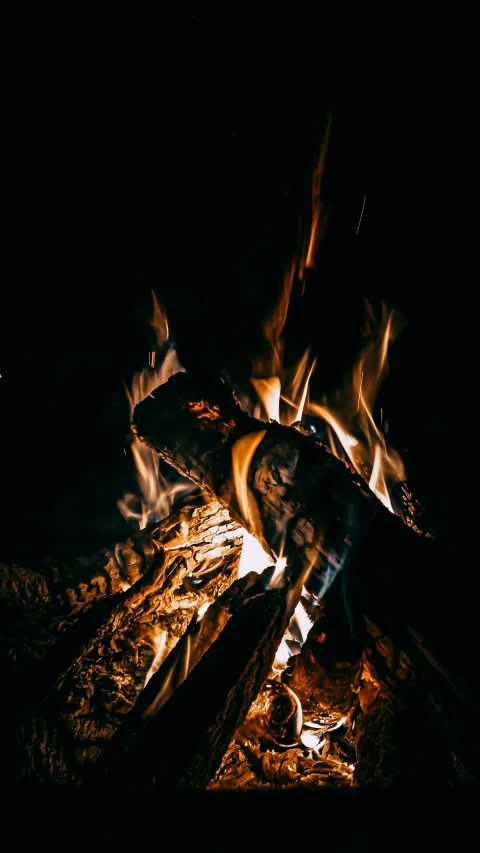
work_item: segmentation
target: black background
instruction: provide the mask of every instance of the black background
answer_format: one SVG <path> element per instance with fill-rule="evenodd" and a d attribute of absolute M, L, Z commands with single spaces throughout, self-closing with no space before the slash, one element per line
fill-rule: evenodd
<path fill-rule="evenodd" d="M 100 3 L 97 9 L 46 5 L 10 14 L 5 31 L 5 264 L 1 304 L 1 513 L 3 556 L 23 560 L 86 552 L 120 535 L 124 524 L 115 507 L 132 475 L 123 451 L 129 416 L 122 382 L 147 363 L 150 340 L 147 324 L 152 286 L 165 303 L 182 363 L 190 370 L 248 372 L 249 356 L 259 336 L 261 319 L 274 300 L 295 245 L 299 215 L 308 217 L 312 166 L 329 110 L 335 116 L 323 192 L 333 208 L 317 271 L 289 334 L 292 343 L 310 338 L 319 359 L 314 389 L 317 396 L 339 385 L 359 346 L 364 296 L 399 308 L 408 324 L 391 353 L 391 372 L 381 397 L 394 439 L 421 500 L 427 502 L 437 534 L 456 547 L 471 548 L 475 523 L 475 452 L 476 258 L 474 253 L 476 153 L 475 63 L 468 19 L 420 13 L 387 17 L 333 13 L 330 6 L 265 5 L 253 11 L 236 5 L 178 4 L 173 10 L 142 4 L 137 9 Z M 367 199 L 360 233 L 355 232 L 364 194 Z"/>
<path fill-rule="evenodd" d="M 125 529 L 115 503 L 130 483 L 131 469 L 123 451 L 129 416 L 122 382 L 147 363 L 151 287 L 165 302 L 182 362 L 191 371 L 246 371 L 264 311 L 272 305 L 295 242 L 298 216 L 308 211 L 311 169 L 328 111 L 333 110 L 334 122 L 324 190 L 334 206 L 319 265 L 291 335 L 294 342 L 310 336 L 320 360 L 314 387 L 318 395 L 339 384 L 359 345 L 364 296 L 399 307 L 408 324 L 391 353 L 391 372 L 382 393 L 383 406 L 419 497 L 427 503 L 437 535 L 456 551 L 451 573 L 472 576 L 472 595 L 477 595 L 476 407 L 477 287 L 476 244 L 477 110 L 474 23 L 459 12 L 389 10 L 388 15 L 325 4 L 263 4 L 255 10 L 244 4 L 97 4 L 17 6 L 4 17 L 2 131 L 4 269 L 0 306 L 0 490 L 1 558 L 26 562 L 84 553 L 120 537 Z M 158 839 L 153 803 L 111 804 L 90 814 L 100 834 L 81 821 L 87 840 L 120 838 L 123 830 Z M 399 796 L 392 802 L 373 801 L 377 819 L 406 832 L 409 849 L 424 849 L 405 817 L 414 806 L 427 838 L 449 826 L 457 840 L 465 821 L 447 820 L 452 803 L 446 803 L 441 822 L 424 799 L 399 807 Z M 357 798 L 354 825 L 346 840 L 328 820 L 316 828 L 324 835 L 329 831 L 337 849 L 370 845 L 364 800 Z M 240 822 L 236 805 L 231 819 L 255 850 L 247 811 L 270 826 L 270 806 L 251 802 Z M 297 844 L 313 816 L 293 800 L 284 829 Z M 62 811 L 50 797 L 32 827 L 35 834 L 57 825 Z M 201 801 L 177 805 L 182 827 L 205 807 Z M 368 197 L 359 236 L 355 231 L 364 194 Z M 211 802 L 204 834 L 218 817 Z M 66 816 L 78 826 L 77 799 Z M 337 802 L 337 822 L 346 810 L 345 799 Z M 209 849 L 224 849 L 216 836 Z"/>

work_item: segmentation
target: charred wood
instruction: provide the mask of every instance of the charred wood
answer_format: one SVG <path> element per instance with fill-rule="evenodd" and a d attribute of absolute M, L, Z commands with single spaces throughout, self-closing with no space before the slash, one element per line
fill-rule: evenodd
<path fill-rule="evenodd" d="M 149 718 L 137 736 L 127 740 L 126 748 L 108 768 L 112 783 L 124 787 L 134 779 L 139 786 L 154 786 L 168 790 L 205 788 L 218 769 L 231 740 L 269 674 L 277 648 L 291 615 L 292 601 L 288 600 L 283 590 L 265 590 L 263 579 L 251 573 L 240 580 L 232 590 L 223 617 L 224 627 L 193 669 L 170 698 L 157 710 L 154 697 L 146 712 Z"/>
<path fill-rule="evenodd" d="M 173 377 L 136 408 L 132 430 L 167 462 L 215 496 L 274 553 L 286 556 L 291 576 L 308 576 L 318 599 L 334 579 L 340 574 L 352 629 L 366 648 L 377 675 L 406 707 L 428 719 L 450 744 L 471 773 L 478 775 L 480 768 L 480 681 L 477 664 L 478 650 L 469 628 L 476 620 L 475 609 L 460 565 L 454 583 L 451 576 L 456 559 L 429 538 L 421 535 L 387 511 L 348 468 L 317 441 L 299 430 L 260 422 L 244 414 L 224 382 L 199 390 L 184 373 Z M 235 487 L 235 454 L 248 458 L 248 494 L 253 499 L 254 511 L 247 512 Z"/>
<path fill-rule="evenodd" d="M 399 787 L 403 788 L 422 787 L 449 787 L 455 784 L 455 777 L 453 757 L 446 740 L 438 735 L 428 721 L 409 710 L 395 697 L 391 697 L 384 689 L 372 668 L 365 659 L 357 686 L 359 706 L 354 718 L 353 739 L 356 751 L 356 765 L 354 775 L 354 785 L 361 787 Z"/>
<path fill-rule="evenodd" d="M 9 703 L 9 717 L 3 720 L 2 731 L 4 763 L 3 772 L 9 780 L 25 783 L 80 784 L 88 766 L 97 759 L 144 687 L 151 674 L 182 636 L 197 609 L 223 593 L 236 577 L 242 542 L 238 527 L 218 504 L 211 504 L 207 510 L 203 507 L 192 508 L 191 526 L 179 515 L 164 524 L 164 541 L 155 541 L 156 554 L 149 569 L 127 591 L 117 593 L 91 607 L 19 684 L 15 703 Z"/>
<path fill-rule="evenodd" d="M 124 542 L 102 550 L 89 557 L 81 557 L 67 565 L 46 566 L 36 569 L 0 564 L 0 601 L 1 633 L 0 648 L 4 673 L 19 671 L 43 657 L 65 633 L 70 632 L 84 613 L 104 599 L 126 590 L 150 570 L 157 552 L 163 548 L 178 548 L 186 558 L 190 571 L 196 571 L 201 561 L 210 559 L 218 545 L 217 557 L 228 555 L 224 548 L 229 536 L 238 528 L 223 507 L 213 501 L 187 504 L 162 521 L 134 534 Z"/>

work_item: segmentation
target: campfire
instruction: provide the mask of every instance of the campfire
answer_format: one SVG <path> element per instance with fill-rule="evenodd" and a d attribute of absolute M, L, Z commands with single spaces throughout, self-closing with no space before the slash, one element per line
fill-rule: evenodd
<path fill-rule="evenodd" d="M 263 352 L 252 353 L 252 374 L 240 383 L 225 375 L 201 380 L 184 371 L 172 341 L 166 311 L 154 293 L 151 322 L 156 344 L 127 392 L 131 409 L 131 431 L 125 446 L 136 467 L 138 490 L 119 497 L 118 508 L 132 525 L 132 536 L 92 555 L 46 569 L 1 564 L 2 649 L 11 700 L 3 725 L 5 773 L 12 784 L 228 790 L 378 786 L 453 785 L 476 778 L 480 748 L 476 674 L 464 662 L 465 635 L 445 631 L 445 584 L 451 573 L 451 556 L 436 543 L 407 484 L 404 462 L 389 442 L 384 413 L 376 408 L 377 395 L 388 372 L 388 351 L 403 325 L 394 308 L 366 306 L 364 345 L 343 387 L 329 399 L 313 400 L 309 386 L 318 366 L 308 342 L 294 365 L 287 358 L 289 311 L 304 295 L 317 260 L 328 217 L 321 195 L 331 122 L 329 118 L 314 175 L 310 227 L 286 273 L 277 303 L 263 323 Z M 366 202 L 364 198 L 357 227 L 359 233 Z"/>

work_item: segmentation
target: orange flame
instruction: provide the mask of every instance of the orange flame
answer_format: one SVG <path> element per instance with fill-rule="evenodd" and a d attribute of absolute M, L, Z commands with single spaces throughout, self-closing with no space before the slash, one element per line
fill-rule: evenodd
<path fill-rule="evenodd" d="M 267 430 L 262 430 L 242 436 L 232 445 L 232 468 L 233 480 L 240 513 L 244 524 L 249 531 L 253 532 L 257 539 L 265 546 L 263 536 L 262 525 L 256 501 L 248 485 L 248 474 L 251 462 L 255 451 L 265 435 Z"/>
<path fill-rule="evenodd" d="M 282 291 L 276 305 L 271 314 L 263 323 L 264 338 L 268 347 L 266 356 L 262 359 L 257 358 L 254 362 L 254 376 L 250 379 L 262 408 L 256 408 L 255 414 L 260 418 L 263 410 L 269 420 L 274 420 L 283 424 L 289 425 L 301 419 L 307 396 L 309 382 L 313 371 L 313 364 L 309 364 L 310 349 L 308 348 L 300 359 L 298 365 L 291 371 L 286 370 L 283 365 L 284 353 L 284 331 L 293 287 L 298 269 L 295 262 L 286 273 Z"/>
<path fill-rule="evenodd" d="M 280 380 L 278 376 L 274 376 L 266 379 L 259 379 L 251 378 L 251 382 L 256 390 L 259 399 L 269 419 L 280 422 L 280 406 L 281 384 Z"/>
<path fill-rule="evenodd" d="M 267 355 L 263 358 L 255 360 L 253 368 L 254 375 L 251 380 L 263 410 L 269 419 L 288 425 L 301 421 L 307 398 L 309 382 L 315 365 L 310 362 L 310 348 L 306 350 L 292 372 L 284 368 L 284 335 L 287 318 L 295 285 L 301 285 L 302 296 L 305 288 L 305 269 L 314 267 L 317 254 L 325 228 L 328 215 L 322 196 L 322 184 L 333 116 L 329 115 L 317 164 L 314 172 L 312 190 L 312 210 L 310 236 L 308 241 L 304 241 L 285 274 L 282 291 L 273 310 L 263 323 L 263 334 L 268 347 Z M 261 417 L 261 410 L 256 410 L 255 414 Z"/>
<path fill-rule="evenodd" d="M 351 380 L 337 397 L 334 405 L 309 404 L 309 411 L 325 420 L 333 430 L 351 463 L 383 504 L 392 512 L 394 512 L 387 484 L 405 479 L 404 465 L 398 453 L 387 446 L 384 434 L 375 422 L 373 411 L 378 392 L 388 372 L 388 347 L 401 329 L 401 321 L 398 314 L 382 305 L 382 315 L 380 321 L 376 322 L 372 307 L 367 302 L 367 327 L 365 333 L 369 338 L 354 367 Z M 334 441 L 331 448 L 335 450 Z"/>
<path fill-rule="evenodd" d="M 312 220 L 310 238 L 306 261 L 306 268 L 313 268 L 315 265 L 320 243 L 325 230 L 327 219 L 327 214 L 322 203 L 322 181 L 324 174 L 326 157 L 330 136 L 332 121 L 331 113 L 328 118 L 327 125 L 321 147 L 320 153 L 314 175 L 312 190 Z"/>

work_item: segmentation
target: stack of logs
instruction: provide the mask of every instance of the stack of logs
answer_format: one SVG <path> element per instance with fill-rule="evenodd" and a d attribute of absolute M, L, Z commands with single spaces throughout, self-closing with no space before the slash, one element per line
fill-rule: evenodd
<path fill-rule="evenodd" d="M 2 774 L 8 783 L 177 789 L 241 786 L 457 784 L 459 779 L 477 779 L 480 768 L 479 678 L 472 638 L 474 603 L 468 597 L 468 572 L 431 539 L 387 511 L 344 463 L 302 429 L 262 423 L 245 414 L 227 384 L 220 382 L 200 388 L 184 373 L 175 375 L 135 409 L 132 430 L 170 465 L 199 485 L 201 496 L 122 544 L 70 565 L 36 570 L 0 565 L 2 679 L 10 700 L 2 704 Z M 311 579 L 318 597 L 309 612 L 314 623 L 305 644 L 280 675 L 272 672 L 277 647 Z M 269 552 L 286 557 L 287 567 L 280 581 L 272 582 L 272 571 L 238 577 L 243 527 L 258 535 Z M 298 699 L 306 720 L 322 719 L 326 746 L 314 754 L 298 740 Z M 249 516 L 238 494 L 237 450 L 251 445 L 244 495 L 256 511 Z M 329 733 L 341 718 L 346 733 L 340 749 Z M 288 709 L 279 713 L 279 696 Z"/>

